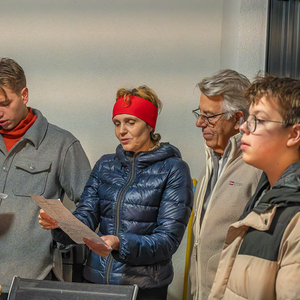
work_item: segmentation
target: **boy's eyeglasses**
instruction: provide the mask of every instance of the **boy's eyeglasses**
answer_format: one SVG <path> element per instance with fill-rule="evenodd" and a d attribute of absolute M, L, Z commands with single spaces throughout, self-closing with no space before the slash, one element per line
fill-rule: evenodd
<path fill-rule="evenodd" d="M 216 124 L 218 120 L 213 122 L 213 120 L 212 118 L 226 114 L 226 112 L 221 113 L 210 116 L 207 116 L 200 113 L 200 109 L 199 108 L 192 110 L 193 115 L 195 116 L 198 121 L 199 117 L 200 117 L 203 122 L 207 125 L 214 125 Z"/>
<path fill-rule="evenodd" d="M 279 123 L 284 124 L 284 122 L 269 120 L 258 119 L 255 115 L 251 114 L 249 116 L 247 120 L 245 120 L 242 118 L 240 119 L 239 126 L 241 127 L 244 122 L 246 122 L 247 126 L 247 130 L 251 133 L 255 132 L 258 123 L 262 124 L 266 122 L 268 122 Z"/>

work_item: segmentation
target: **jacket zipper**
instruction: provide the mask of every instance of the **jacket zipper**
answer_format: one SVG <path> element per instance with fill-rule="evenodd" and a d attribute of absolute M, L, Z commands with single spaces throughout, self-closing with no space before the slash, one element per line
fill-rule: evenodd
<path fill-rule="evenodd" d="M 119 231 L 120 221 L 120 210 L 121 200 L 125 191 L 128 187 L 132 181 L 134 176 L 134 171 L 135 163 L 134 158 L 135 160 L 135 154 L 133 157 L 131 169 L 131 174 L 128 182 L 127 183 L 123 188 L 118 198 L 116 210 L 116 228 L 115 235 L 117 235 Z M 109 284 L 109 279 L 111 272 L 112 265 L 113 259 L 112 255 L 110 254 L 107 270 L 106 277 L 106 284 Z"/>

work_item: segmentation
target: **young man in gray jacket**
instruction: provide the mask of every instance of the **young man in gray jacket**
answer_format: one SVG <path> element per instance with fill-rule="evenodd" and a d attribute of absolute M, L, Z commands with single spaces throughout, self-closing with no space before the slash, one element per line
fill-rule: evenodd
<path fill-rule="evenodd" d="M 244 95 L 245 90 L 250 84 L 249 80 L 243 75 L 235 71 L 227 69 L 219 72 L 212 76 L 203 79 L 198 85 L 201 92 L 199 107 L 193 111 L 197 119 L 196 126 L 201 128 L 205 142 L 206 160 L 206 165 L 197 184 L 194 201 L 194 215 L 193 222 L 194 244 L 191 260 L 190 276 L 191 280 L 191 291 L 195 300 L 207 299 L 213 283 L 228 228 L 230 224 L 239 218 L 247 202 L 254 192 L 262 172 L 243 162 L 241 148 L 241 135 L 239 131 L 239 120 L 248 116 L 248 105 Z"/>
<path fill-rule="evenodd" d="M 41 229 L 38 221 L 39 207 L 28 194 L 41 195 L 48 199 L 63 199 L 65 192 L 70 199 L 76 203 L 79 199 L 91 171 L 88 159 L 79 141 L 71 133 L 49 123 L 39 110 L 27 107 L 28 99 L 28 89 L 26 85 L 26 79 L 23 69 L 13 59 L 3 58 L 0 62 L 0 174 L 0 192 L 8 196 L 4 199 L 0 199 L 0 283 L 4 293 L 0 298 L 5 300 L 5 295 L 8 291 L 14 275 L 25 278 L 38 279 L 44 279 L 52 270 L 52 258 L 50 246 L 52 240 L 50 232 Z"/>

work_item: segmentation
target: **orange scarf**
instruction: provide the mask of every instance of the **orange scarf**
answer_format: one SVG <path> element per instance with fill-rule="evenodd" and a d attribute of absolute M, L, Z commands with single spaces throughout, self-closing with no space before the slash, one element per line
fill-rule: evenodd
<path fill-rule="evenodd" d="M 14 129 L 10 130 L 0 129 L 0 133 L 2 136 L 6 146 L 8 153 L 12 147 L 19 141 L 36 120 L 37 116 L 33 114 L 32 110 L 29 106 L 29 112 L 26 118 L 21 121 Z"/>

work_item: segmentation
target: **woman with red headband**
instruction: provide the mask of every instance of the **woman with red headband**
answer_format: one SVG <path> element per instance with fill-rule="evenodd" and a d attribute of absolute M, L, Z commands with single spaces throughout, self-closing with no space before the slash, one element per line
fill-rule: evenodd
<path fill-rule="evenodd" d="M 137 299 L 146 299 L 165 300 L 167 296 L 167 289 L 173 278 L 173 271 L 171 259 L 180 243 L 190 216 L 192 205 L 192 183 L 188 166 L 181 158 L 179 150 L 168 143 L 160 143 L 160 135 L 154 133 L 158 112 L 162 105 L 155 92 L 146 86 L 141 86 L 132 90 L 120 89 L 117 93 L 117 99 L 113 109 L 112 119 L 115 126 L 115 133 L 120 142 L 115 153 L 102 156 L 96 164 L 88 181 L 79 203 L 74 213 L 76 217 L 93 230 L 99 229 L 98 233 L 109 246 L 94 243 L 88 239 L 83 240 L 91 250 L 82 274 L 86 281 L 101 284 L 121 284 L 128 285 L 137 284 L 139 288 Z M 39 217 L 42 228 L 47 229 L 54 229 L 52 232 L 54 240 L 66 245 L 74 243 L 57 225 L 55 221 L 42 211 Z"/>

